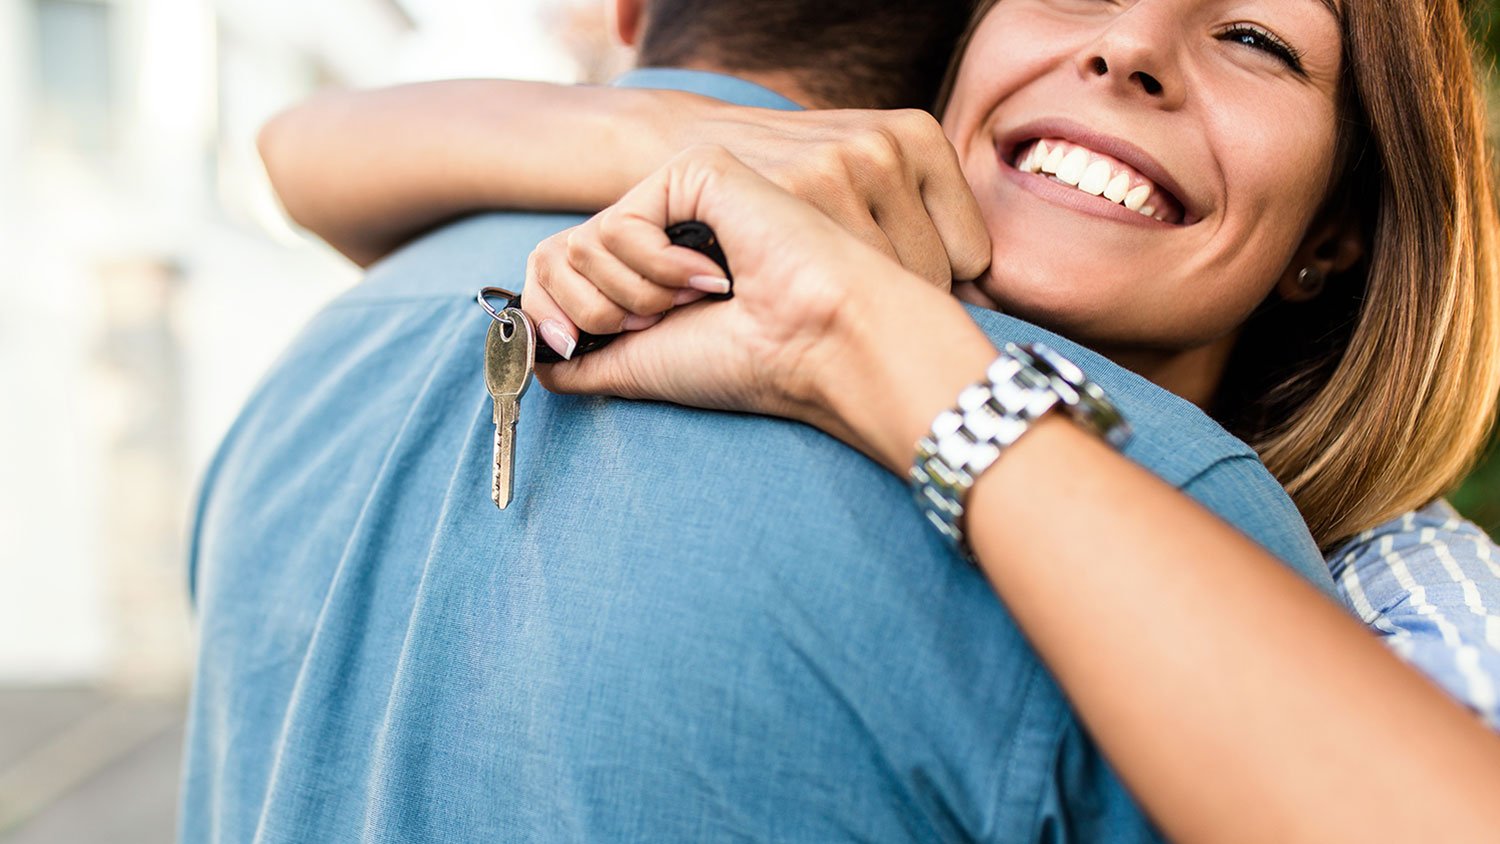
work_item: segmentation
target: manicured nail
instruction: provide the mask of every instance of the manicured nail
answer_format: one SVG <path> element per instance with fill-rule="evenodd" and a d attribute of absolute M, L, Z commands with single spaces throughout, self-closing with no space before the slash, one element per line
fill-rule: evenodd
<path fill-rule="evenodd" d="M 711 294 L 724 294 L 730 292 L 730 281 L 726 278 L 704 275 L 696 275 L 688 278 L 688 284 L 691 288 Z"/>
<path fill-rule="evenodd" d="M 623 321 L 622 326 L 622 331 L 636 331 L 651 327 L 662 319 L 663 314 L 641 315 L 632 314 Z"/>
<path fill-rule="evenodd" d="M 567 331 L 558 320 L 543 320 L 539 326 L 538 331 L 546 344 L 550 347 L 565 360 L 570 360 L 576 346 L 576 341 Z"/>
<path fill-rule="evenodd" d="M 692 289 L 682 289 L 677 292 L 674 297 L 672 302 L 673 306 L 679 306 L 689 304 L 697 301 L 708 295 L 703 291 Z"/>

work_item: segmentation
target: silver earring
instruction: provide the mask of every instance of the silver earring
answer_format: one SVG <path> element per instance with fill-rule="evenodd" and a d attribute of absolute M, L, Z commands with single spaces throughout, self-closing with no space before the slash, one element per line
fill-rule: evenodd
<path fill-rule="evenodd" d="M 1305 267 L 1299 271 L 1297 278 L 1297 285 L 1303 292 L 1316 295 L 1322 291 L 1326 280 L 1323 271 L 1313 267 Z"/>

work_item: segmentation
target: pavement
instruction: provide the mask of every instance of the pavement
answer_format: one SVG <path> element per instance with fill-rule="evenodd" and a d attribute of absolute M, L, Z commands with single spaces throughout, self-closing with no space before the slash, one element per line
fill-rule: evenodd
<path fill-rule="evenodd" d="M 175 835 L 175 807 L 182 748 L 185 701 L 178 697 L 129 695 L 96 689 L 21 689 L 0 687 L 0 844 L 171 844 Z"/>

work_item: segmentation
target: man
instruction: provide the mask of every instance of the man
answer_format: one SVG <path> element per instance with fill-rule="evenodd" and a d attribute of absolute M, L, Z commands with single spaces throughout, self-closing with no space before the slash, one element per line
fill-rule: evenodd
<path fill-rule="evenodd" d="M 505 512 L 490 504 L 491 408 L 480 372 L 488 317 L 471 301 L 476 288 L 500 280 L 519 282 L 534 244 L 580 219 L 563 215 L 489 215 L 454 224 L 392 255 L 312 322 L 251 400 L 208 472 L 192 550 L 202 638 L 185 776 L 182 836 L 190 841 L 479 840 L 1031 840 L 1046 835 L 1143 840 L 1155 835 L 1086 737 L 1063 698 L 985 582 L 930 531 L 898 480 L 814 430 L 779 421 L 621 401 L 526 394 L 517 441 L 516 498 Z M 937 82 L 931 43 L 914 25 L 953 35 L 964 9 L 851 0 L 726 0 L 712 4 L 619 2 L 622 34 L 642 33 L 644 63 L 697 67 L 628 76 L 621 84 L 676 88 L 763 107 L 797 107 L 774 89 L 837 106 L 857 90 Z M 1129 454 L 1245 530 L 1327 590 L 1327 574 L 1292 505 L 1251 453 L 1192 407 L 1072 344 L 994 313 L 975 313 L 992 338 L 1053 342 L 1111 391 L 1139 432 Z M 787 24 L 797 11 L 840 20 L 836 34 Z"/>

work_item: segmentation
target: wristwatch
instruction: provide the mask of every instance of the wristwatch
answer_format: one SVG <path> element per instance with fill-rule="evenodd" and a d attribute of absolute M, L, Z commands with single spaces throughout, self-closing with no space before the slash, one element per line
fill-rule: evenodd
<path fill-rule="evenodd" d="M 937 531 L 967 556 L 962 525 L 966 498 L 976 479 L 1041 417 L 1057 408 L 1118 450 L 1131 438 L 1130 426 L 1102 388 L 1088 379 L 1074 363 L 1042 343 L 1019 346 L 1010 342 L 987 370 L 985 378 L 963 389 L 954 408 L 939 414 L 926 437 L 919 441 L 910 480 L 918 504 Z"/>

